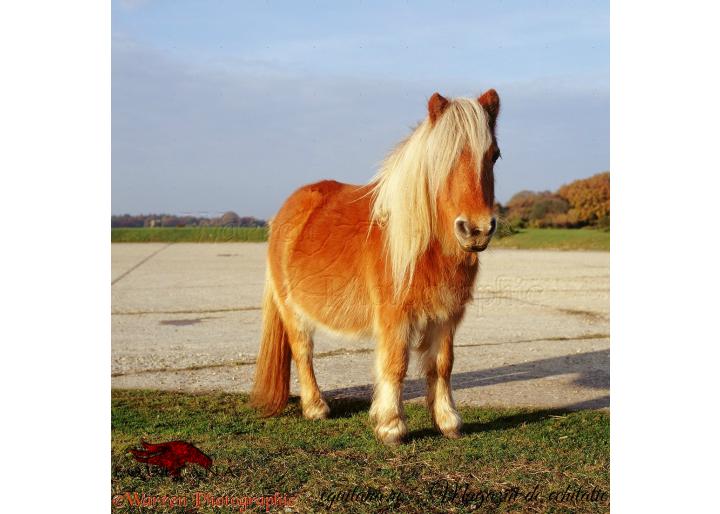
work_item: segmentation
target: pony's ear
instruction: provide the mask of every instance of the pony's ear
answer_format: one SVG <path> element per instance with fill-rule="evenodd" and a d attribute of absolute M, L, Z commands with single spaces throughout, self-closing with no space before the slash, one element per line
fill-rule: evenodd
<path fill-rule="evenodd" d="M 436 120 L 440 117 L 449 104 L 449 101 L 441 95 L 439 93 L 435 92 L 431 97 L 428 102 L 428 110 L 430 121 L 434 124 Z"/>
<path fill-rule="evenodd" d="M 500 100 L 497 92 L 493 89 L 489 89 L 478 98 L 480 105 L 485 109 L 489 116 L 489 121 L 490 127 L 494 130 L 497 118 L 500 108 Z"/>

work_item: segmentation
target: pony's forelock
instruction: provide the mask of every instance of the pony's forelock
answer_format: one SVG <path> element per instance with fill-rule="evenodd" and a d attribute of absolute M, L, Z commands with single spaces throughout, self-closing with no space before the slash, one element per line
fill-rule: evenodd
<path fill-rule="evenodd" d="M 436 201 L 440 188 L 455 165 L 462 151 L 467 148 L 471 154 L 479 175 L 483 156 L 492 143 L 492 135 L 489 127 L 487 114 L 476 99 L 457 98 L 452 100 L 439 118 L 432 124 L 427 116 L 406 140 L 401 143 L 387 156 L 373 180 L 372 221 L 384 227 L 386 245 L 396 294 L 400 291 L 403 285 L 411 282 L 418 257 L 425 251 L 437 228 L 437 216 Z"/>

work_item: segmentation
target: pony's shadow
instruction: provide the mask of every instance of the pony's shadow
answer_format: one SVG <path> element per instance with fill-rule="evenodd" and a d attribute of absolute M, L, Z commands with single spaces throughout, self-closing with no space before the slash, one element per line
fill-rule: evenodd
<path fill-rule="evenodd" d="M 568 405 L 561 408 L 534 410 L 501 417 L 487 421 L 464 423 L 461 434 L 466 435 L 486 432 L 507 430 L 525 425 L 541 422 L 553 417 L 562 416 L 574 411 L 602 408 L 609 404 L 609 395 L 595 399 Z M 331 418 L 335 419 L 348 418 L 360 412 L 368 412 L 371 402 L 366 399 L 337 399 L 329 401 L 331 412 Z M 440 437 L 440 433 L 436 428 L 426 427 L 421 429 L 410 431 L 408 435 L 408 441 L 418 441 L 423 439 Z"/>
<path fill-rule="evenodd" d="M 573 385 L 589 389 L 605 390 L 609 389 L 609 349 L 579 354 L 566 355 L 528 362 L 469 372 L 452 374 L 452 385 L 454 390 L 460 390 L 518 381 L 538 379 L 559 375 L 576 374 Z M 554 408 L 512 415 L 485 422 L 467 423 L 463 428 L 464 434 L 506 429 L 524 424 L 539 422 L 549 417 L 574 411 L 609 407 L 610 397 L 606 394 L 589 400 L 567 404 Z M 330 402 L 332 417 L 344 418 L 369 409 L 373 388 L 372 384 L 363 385 L 326 391 L 325 396 Z M 403 400 L 412 400 L 426 396 L 426 384 L 424 378 L 405 380 Z M 429 428 L 411 432 L 410 439 L 420 439 L 437 435 L 437 431 Z"/>
<path fill-rule="evenodd" d="M 338 398 L 334 399 L 328 399 L 330 410 L 330 417 L 334 419 L 347 418 L 351 417 L 358 413 L 370 411 L 369 410 L 371 402 L 368 398 Z"/>
<path fill-rule="evenodd" d="M 500 417 L 489 421 L 481 422 L 472 422 L 464 424 L 461 431 L 463 435 L 495 431 L 501 431 L 535 423 L 541 422 L 553 417 L 562 416 L 574 411 L 602 408 L 609 403 L 609 396 L 603 396 L 603 397 L 584 402 L 569 405 L 559 408 L 536 410 Z M 408 440 L 419 440 L 427 438 L 439 436 L 439 431 L 433 428 L 423 428 L 423 429 L 412 431 L 408 434 Z"/>

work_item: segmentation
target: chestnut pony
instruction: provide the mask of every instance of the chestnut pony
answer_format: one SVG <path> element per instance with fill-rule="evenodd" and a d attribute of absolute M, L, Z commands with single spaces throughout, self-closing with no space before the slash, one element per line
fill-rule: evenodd
<path fill-rule="evenodd" d="M 271 223 L 261 345 L 251 402 L 266 415 L 278 414 L 288 402 L 291 358 L 295 362 L 301 386 L 301 403 L 305 418 L 326 419 L 330 410 L 319 389 L 313 369 L 313 332 L 317 327 L 342 336 L 372 337 L 377 341 L 374 396 L 370 412 L 377 438 L 387 444 L 399 444 L 408 432 L 401 397 L 411 348 L 417 350 L 427 379 L 427 404 L 436 427 L 447 437 L 458 437 L 462 423 L 452 397 L 450 379 L 453 362 L 453 336 L 471 295 L 478 268 L 478 253 L 487 247 L 495 230 L 493 165 L 499 156 L 494 127 L 499 110 L 499 96 L 492 88 L 477 99 L 459 98 L 449 100 L 435 92 L 428 102 L 428 116 L 391 152 L 370 184 L 360 186 L 324 181 L 302 187 L 290 196 Z"/>

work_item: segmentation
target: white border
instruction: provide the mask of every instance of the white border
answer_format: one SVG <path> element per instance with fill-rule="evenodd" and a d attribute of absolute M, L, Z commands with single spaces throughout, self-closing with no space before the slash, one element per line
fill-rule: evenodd
<path fill-rule="evenodd" d="M 614 512 L 709 512 L 717 508 L 716 487 L 718 454 L 717 393 L 718 337 L 715 325 L 718 319 L 718 232 L 716 220 L 718 189 L 718 80 L 718 6 L 711 2 L 613 1 L 611 9 L 611 194 L 612 209 L 611 262 L 611 503 Z"/>
<path fill-rule="evenodd" d="M 4 2 L 0 8 L 0 61 L 3 75 L 0 99 L 0 208 L 2 212 L 3 241 L 0 265 L 0 285 L 3 313 L 0 325 L 3 352 L 2 389 L 2 423 L 4 512 L 21 512 L 47 510 L 98 513 L 110 509 L 110 252 L 108 224 L 110 209 L 110 2 L 88 0 L 72 2 Z"/>

